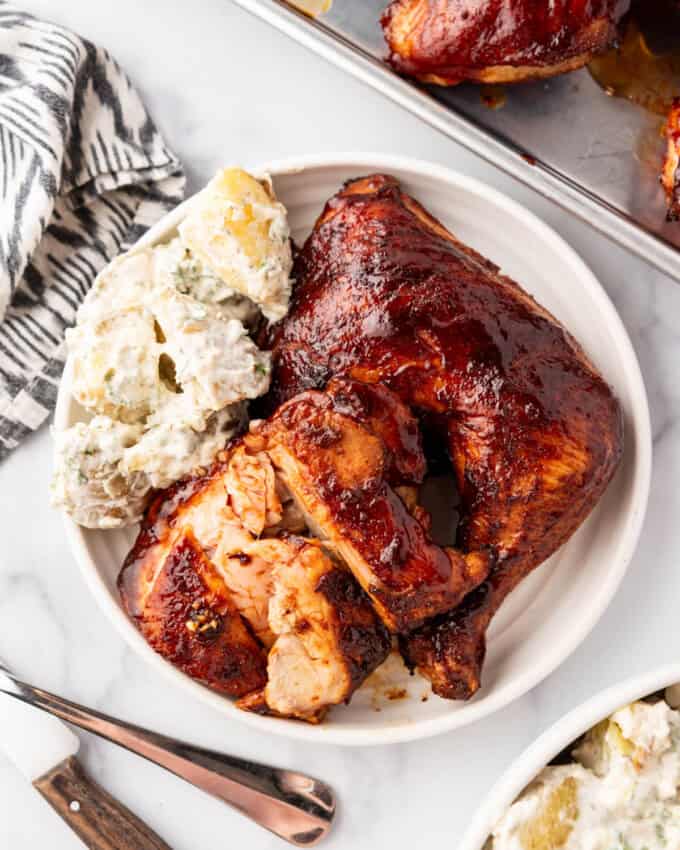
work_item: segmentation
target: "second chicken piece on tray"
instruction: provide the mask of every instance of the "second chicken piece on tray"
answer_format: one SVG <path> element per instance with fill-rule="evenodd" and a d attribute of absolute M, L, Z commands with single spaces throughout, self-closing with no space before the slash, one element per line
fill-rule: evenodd
<path fill-rule="evenodd" d="M 485 83 L 511 83 L 552 76 L 580 68 L 615 41 L 618 23 L 630 6 L 630 0 L 523 0 L 393 0 L 383 16 L 382 24 L 391 53 L 391 62 L 397 70 L 430 83 L 452 85 L 468 80 Z"/>

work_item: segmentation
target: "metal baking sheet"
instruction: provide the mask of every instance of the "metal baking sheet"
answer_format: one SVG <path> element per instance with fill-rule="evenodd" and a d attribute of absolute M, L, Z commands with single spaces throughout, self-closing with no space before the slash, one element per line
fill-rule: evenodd
<path fill-rule="evenodd" d="M 607 97 L 586 69 L 551 80 L 505 88 L 507 100 L 503 108 L 491 109 L 483 103 L 479 86 L 463 85 L 447 89 L 421 85 L 399 77 L 384 61 L 386 49 L 378 19 L 388 0 L 335 0 L 330 10 L 313 20 L 282 0 L 233 0 L 376 89 L 461 144 L 565 208 L 680 282 L 680 223 L 665 222 L 665 203 L 659 180 L 664 144 L 658 133 L 661 119 L 622 99 Z"/>

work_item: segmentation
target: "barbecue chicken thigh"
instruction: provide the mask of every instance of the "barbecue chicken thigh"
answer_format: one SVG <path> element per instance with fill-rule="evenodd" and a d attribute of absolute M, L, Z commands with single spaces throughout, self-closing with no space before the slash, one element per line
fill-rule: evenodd
<path fill-rule="evenodd" d="M 232 443 L 208 471 L 178 483 L 157 496 L 148 511 L 137 540 L 118 579 L 121 596 L 128 613 L 153 648 L 192 677 L 217 690 L 243 699 L 241 708 L 318 722 L 328 707 L 347 700 L 391 650 L 391 637 L 341 556 L 341 540 L 324 543 L 308 536 L 307 517 L 288 489 L 288 477 L 275 465 L 279 454 L 274 444 L 282 421 L 254 424 L 250 433 Z M 375 394 L 388 405 L 363 421 L 365 444 L 355 444 L 353 462 L 361 466 L 365 451 L 377 453 L 395 478 L 421 478 L 424 470 L 416 423 L 397 399 L 390 400 L 387 389 L 368 387 L 364 395 Z M 365 409 L 350 387 L 339 382 L 336 388 L 355 416 Z M 342 429 L 334 435 L 329 421 L 320 437 L 322 446 L 347 445 Z M 359 426 L 348 414 L 337 425 L 352 435 Z M 300 427 L 312 444 L 319 435 L 311 421 Z M 383 431 L 385 442 L 373 434 L 372 427 Z M 391 441 L 400 454 L 393 454 L 387 446 Z M 307 486 L 324 485 L 320 477 Z M 342 498 L 337 486 L 331 491 Z"/>
<path fill-rule="evenodd" d="M 391 53 L 391 62 L 397 70 L 430 83 L 453 85 L 465 80 L 487 83 L 511 83 L 552 76 L 574 70 L 588 63 L 595 54 L 607 48 L 616 39 L 618 23 L 630 6 L 629 0 L 490 0 L 393 0 L 383 15 L 382 25 Z"/>
<path fill-rule="evenodd" d="M 345 452 L 319 394 L 310 393 L 283 406 L 265 428 L 273 464 L 283 470 L 290 491 L 300 490 L 303 510 L 342 555 L 390 627 L 405 632 L 436 605 L 440 615 L 402 637 L 404 658 L 432 682 L 436 694 L 451 698 L 468 698 L 479 686 L 487 625 L 503 600 L 524 577 L 568 539 L 594 507 L 614 473 L 622 452 L 622 415 L 617 401 L 578 345 L 547 311 L 489 261 L 456 240 L 389 176 L 375 175 L 350 182 L 329 202 L 296 260 L 292 311 L 269 332 L 273 356 L 273 382 L 268 401 L 272 408 L 339 375 L 388 388 L 417 416 L 428 434 L 447 447 L 463 506 L 456 551 L 447 551 L 447 562 L 428 539 L 421 524 L 411 526 L 394 500 L 390 471 L 376 449 L 349 441 Z M 457 608 L 458 596 L 489 567 L 490 575 Z M 418 586 L 410 555 L 427 565 L 425 588 Z M 332 487 L 348 483 L 347 502 L 337 501 Z M 314 483 L 316 466 L 330 477 L 324 487 Z M 427 586 L 440 570 L 439 586 Z M 364 460 L 354 462 L 353 451 L 364 453 Z M 326 423 L 328 446 L 323 446 Z"/>

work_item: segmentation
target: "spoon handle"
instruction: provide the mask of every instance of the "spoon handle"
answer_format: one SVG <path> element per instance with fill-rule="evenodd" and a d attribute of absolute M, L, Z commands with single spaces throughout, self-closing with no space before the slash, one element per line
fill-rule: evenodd
<path fill-rule="evenodd" d="M 0 691 L 140 755 L 235 808 L 260 825 L 296 846 L 309 847 L 317 843 L 329 830 L 335 811 L 334 794 L 327 784 L 303 774 L 279 769 L 194 746 L 111 717 L 95 710 L 89 709 L 16 679 L 11 673 L 3 669 L 11 683 L 8 687 L 0 677 Z"/>

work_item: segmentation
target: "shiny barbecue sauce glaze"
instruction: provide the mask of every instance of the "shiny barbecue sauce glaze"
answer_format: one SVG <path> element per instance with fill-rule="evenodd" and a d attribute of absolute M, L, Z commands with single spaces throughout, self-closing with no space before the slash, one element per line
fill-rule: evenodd
<path fill-rule="evenodd" d="M 415 472 L 414 484 L 423 477 L 424 463 L 415 421 L 402 403 L 390 400 L 391 393 L 380 385 L 360 385 L 352 381 L 331 381 L 328 393 L 310 392 L 299 394 L 282 406 L 263 428 L 263 434 L 285 442 L 305 472 L 305 490 L 316 494 L 312 501 L 319 499 L 325 516 L 332 518 L 331 542 L 338 534 L 370 569 L 370 580 L 364 579 L 366 590 L 380 605 L 393 630 L 404 631 L 421 624 L 430 616 L 448 610 L 459 602 L 486 574 L 489 559 L 480 557 L 468 563 L 461 553 L 444 550 L 431 542 L 425 526 L 411 513 L 395 490 L 387 483 L 396 476 L 403 481 L 405 469 Z M 402 455 L 412 460 L 400 471 L 393 459 Z M 376 428 L 377 419 L 364 414 L 372 408 L 381 416 Z M 356 415 L 357 405 L 362 409 L 353 427 L 347 420 Z"/>
<path fill-rule="evenodd" d="M 614 39 L 618 22 L 629 8 L 630 0 L 394 0 L 384 14 L 381 22 L 392 51 L 391 62 L 404 73 L 420 75 L 431 72 L 451 83 L 470 77 L 466 71 L 497 66 L 544 66 L 561 63 L 586 52 L 602 50 Z"/>
<path fill-rule="evenodd" d="M 387 384 L 413 409 L 448 415 L 453 406 L 462 414 L 488 412 L 513 421 L 513 428 L 565 421 L 565 400 L 572 389 L 585 394 L 596 408 L 609 394 L 605 384 L 596 376 L 560 326 L 529 297 L 508 280 L 501 285 L 494 264 L 423 226 L 405 204 L 395 180 L 380 175 L 365 179 L 366 193 L 341 192 L 329 201 L 317 229 L 299 255 L 294 273 L 298 282 L 290 315 L 273 328 L 268 344 L 274 348 L 274 382 L 268 400 L 271 406 L 303 390 L 323 386 L 334 375 L 351 375 L 354 379 Z"/>

